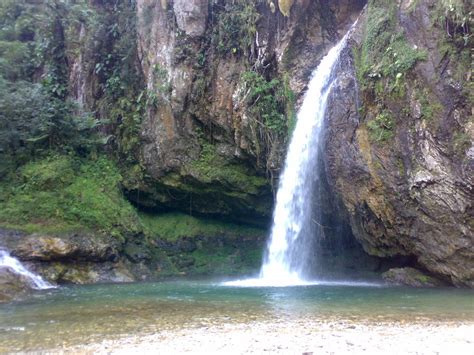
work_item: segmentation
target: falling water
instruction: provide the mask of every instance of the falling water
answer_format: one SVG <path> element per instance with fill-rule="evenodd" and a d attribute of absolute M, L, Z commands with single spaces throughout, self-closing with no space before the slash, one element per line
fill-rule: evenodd
<path fill-rule="evenodd" d="M 20 262 L 20 261 L 11 256 L 7 251 L 0 249 L 0 267 L 5 267 L 10 268 L 14 272 L 19 275 L 23 276 L 30 284 L 32 288 L 39 289 L 47 289 L 56 287 L 41 278 L 40 276 L 33 273 L 26 269 Z"/>
<path fill-rule="evenodd" d="M 339 43 L 330 50 L 313 73 L 302 105 L 298 113 L 297 122 L 289 147 L 283 172 L 281 176 L 273 218 L 273 225 L 267 248 L 267 252 L 258 278 L 228 282 L 227 285 L 244 286 L 282 286 L 311 284 L 315 281 L 309 281 L 309 276 L 307 272 L 310 268 L 311 261 L 312 242 L 317 238 L 318 228 L 313 216 L 318 214 L 319 205 L 313 205 L 318 199 L 315 192 L 315 182 L 318 175 L 318 156 L 319 146 L 328 97 L 336 77 L 334 70 L 339 59 L 340 53 L 345 46 L 349 31 Z"/>

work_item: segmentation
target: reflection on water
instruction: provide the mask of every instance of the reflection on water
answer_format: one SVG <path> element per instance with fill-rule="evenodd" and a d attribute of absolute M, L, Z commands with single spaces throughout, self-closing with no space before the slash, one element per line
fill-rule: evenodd
<path fill-rule="evenodd" d="M 474 320 L 474 292 L 467 290 L 445 289 L 438 290 L 336 285 L 318 285 L 280 288 L 262 287 L 247 288 L 223 286 L 217 283 L 198 281 L 168 281 L 170 282 L 109 285 L 75 286 L 38 292 L 27 301 L 4 305 L 0 305 L 0 352 L 54 348 L 103 340 L 104 338 L 137 333 L 148 333 L 184 327 L 204 327 L 229 323 L 249 322 L 265 320 L 283 321 L 287 319 L 336 318 L 385 321 L 398 320 L 414 321 L 419 320 Z"/>

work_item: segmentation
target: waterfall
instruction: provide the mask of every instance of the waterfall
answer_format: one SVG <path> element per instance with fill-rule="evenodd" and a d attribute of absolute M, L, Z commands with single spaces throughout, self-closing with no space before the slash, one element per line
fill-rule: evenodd
<path fill-rule="evenodd" d="M 307 277 L 306 271 L 311 263 L 311 239 L 317 238 L 318 228 L 314 228 L 313 216 L 318 214 L 319 204 L 313 205 L 314 201 L 318 202 L 318 196 L 314 196 L 315 178 L 318 174 L 318 155 L 327 101 L 332 85 L 335 80 L 334 69 L 336 65 L 341 51 L 345 47 L 346 36 L 336 46 L 332 48 L 313 73 L 302 105 L 298 115 L 297 123 L 289 147 L 283 172 L 281 176 L 273 218 L 273 224 L 270 238 L 267 247 L 268 251 L 261 269 L 260 278 L 271 284 L 299 284 Z"/>
<path fill-rule="evenodd" d="M 316 283 L 309 280 L 308 270 L 311 265 L 313 243 L 318 237 L 319 229 L 313 216 L 318 215 L 320 208 L 315 184 L 318 174 L 318 155 L 328 97 L 332 87 L 336 79 L 335 70 L 341 52 L 345 46 L 350 30 L 339 43 L 328 52 L 313 73 L 302 105 L 297 116 L 297 123 L 291 139 L 279 185 L 273 217 L 273 224 L 267 247 L 267 252 L 258 278 L 228 282 L 227 285 L 242 286 L 286 286 Z"/>
<path fill-rule="evenodd" d="M 37 289 L 47 289 L 56 287 L 41 278 L 42 277 L 31 272 L 22 265 L 20 261 L 11 256 L 7 251 L 0 249 L 0 267 L 5 267 L 10 268 L 14 272 L 19 275 L 23 276 L 28 281 L 32 288 Z"/>

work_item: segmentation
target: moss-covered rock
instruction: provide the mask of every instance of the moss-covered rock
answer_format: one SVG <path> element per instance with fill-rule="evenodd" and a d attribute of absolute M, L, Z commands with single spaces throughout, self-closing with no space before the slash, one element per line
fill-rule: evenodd
<path fill-rule="evenodd" d="M 197 218 L 182 214 L 173 213 L 160 215 L 141 214 L 141 218 L 144 223 L 150 243 L 166 253 L 169 263 L 162 271 L 172 273 L 173 269 L 178 273 L 190 275 L 225 275 L 251 273 L 257 271 L 261 263 L 266 233 L 264 229 L 214 220 Z M 162 254 L 159 258 L 163 258 Z"/>

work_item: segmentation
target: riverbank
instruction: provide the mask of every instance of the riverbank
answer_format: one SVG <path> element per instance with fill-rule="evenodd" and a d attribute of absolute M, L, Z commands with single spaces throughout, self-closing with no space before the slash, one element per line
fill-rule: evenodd
<path fill-rule="evenodd" d="M 304 319 L 281 321 L 261 321 L 242 324 L 206 324 L 196 327 L 163 331 L 152 335 L 136 335 L 89 345 L 56 350 L 60 352 L 93 354 L 91 353 L 109 354 L 151 353 L 172 354 L 182 353 L 205 354 L 259 354 L 263 353 L 296 354 L 386 353 L 395 354 L 466 354 L 474 352 L 474 321 L 455 322 L 418 320 L 412 322 L 400 321 L 365 321 L 335 318 L 330 320 Z"/>

